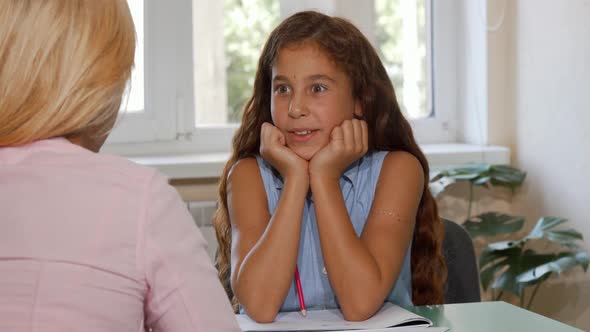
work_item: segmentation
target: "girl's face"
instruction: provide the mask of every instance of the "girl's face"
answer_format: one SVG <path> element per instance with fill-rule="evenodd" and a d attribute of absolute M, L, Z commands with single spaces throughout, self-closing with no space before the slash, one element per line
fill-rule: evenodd
<path fill-rule="evenodd" d="M 320 150 L 329 143 L 331 130 L 346 120 L 362 114 L 359 102 L 352 96 L 352 84 L 347 74 L 343 71 L 313 42 L 304 43 L 282 48 L 272 68 L 271 115 L 275 126 L 280 129 L 285 136 L 287 146 L 303 159 L 309 160 Z"/>

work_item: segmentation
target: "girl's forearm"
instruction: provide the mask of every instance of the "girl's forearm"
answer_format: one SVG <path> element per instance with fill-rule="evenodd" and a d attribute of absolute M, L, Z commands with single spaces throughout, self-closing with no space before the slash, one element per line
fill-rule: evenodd
<path fill-rule="evenodd" d="M 301 223 L 305 199 L 309 186 L 304 180 L 286 179 L 277 207 L 264 233 L 240 265 L 233 287 L 238 300 L 252 318 L 260 322 L 272 321 L 283 303 L 293 279 L 298 252 Z"/>
<path fill-rule="evenodd" d="M 363 320 L 369 318 L 379 309 L 386 295 L 382 290 L 388 287 L 382 277 L 380 269 L 376 261 L 362 241 L 356 234 L 352 225 L 344 200 L 340 186 L 338 181 L 326 179 L 312 179 L 310 183 L 314 199 L 315 209 L 324 261 L 330 282 L 337 297 L 345 318 L 349 320 Z"/>

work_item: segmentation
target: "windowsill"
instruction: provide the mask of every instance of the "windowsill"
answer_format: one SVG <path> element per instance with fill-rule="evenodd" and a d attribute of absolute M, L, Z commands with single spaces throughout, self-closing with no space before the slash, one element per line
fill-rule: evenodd
<path fill-rule="evenodd" d="M 218 178 L 222 172 L 226 162 L 229 157 L 229 153 L 209 153 L 205 154 L 183 154 L 164 156 L 129 156 L 128 159 L 144 166 L 153 167 L 168 176 L 171 180 L 184 179 L 193 179 Z M 429 162 L 432 169 L 441 168 L 448 166 L 462 164 L 473 163 L 510 164 L 510 152 L 507 147 L 495 146 L 483 146 L 467 144 L 455 144 L 427 144 L 421 146 Z"/>

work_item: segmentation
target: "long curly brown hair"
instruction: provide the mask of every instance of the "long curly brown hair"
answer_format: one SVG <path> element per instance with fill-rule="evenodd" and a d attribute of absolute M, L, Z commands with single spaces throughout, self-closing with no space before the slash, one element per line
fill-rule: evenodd
<path fill-rule="evenodd" d="M 361 102 L 363 113 L 363 119 L 367 122 L 369 131 L 369 151 L 405 151 L 416 157 L 422 165 L 424 176 L 424 185 L 422 197 L 418 208 L 411 255 L 413 301 L 415 305 L 434 304 L 442 304 L 447 272 L 441 248 L 444 231 L 443 224 L 439 218 L 436 203 L 428 187 L 429 179 L 429 168 L 426 158 L 416 143 L 410 125 L 401 112 L 397 102 L 393 86 L 375 50 L 361 32 L 352 24 L 346 20 L 311 11 L 307 11 L 294 14 L 282 22 L 270 35 L 260 57 L 252 95 L 244 109 L 241 125 L 234 136 L 231 156 L 224 169 L 219 186 L 219 205 L 214 217 L 214 224 L 219 247 L 216 262 L 220 278 L 235 308 L 237 304 L 230 285 L 231 224 L 228 216 L 227 193 L 226 189 L 228 173 L 233 165 L 240 159 L 256 156 L 259 152 L 261 127 L 264 122 L 272 123 L 270 108 L 272 66 L 280 50 L 286 46 L 309 41 L 316 43 L 337 64 L 349 75 L 353 86 L 353 96 Z"/>

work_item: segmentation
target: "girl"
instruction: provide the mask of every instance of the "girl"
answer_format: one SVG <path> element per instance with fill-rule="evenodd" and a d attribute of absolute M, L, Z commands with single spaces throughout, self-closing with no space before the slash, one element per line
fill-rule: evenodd
<path fill-rule="evenodd" d="M 403 306 L 442 303 L 446 270 L 441 250 L 443 231 L 435 203 L 428 189 L 428 165 L 414 138 L 409 124 L 400 111 L 391 82 L 375 51 L 359 30 L 347 21 L 314 12 L 301 12 L 286 19 L 271 33 L 260 58 L 252 97 L 246 105 L 241 125 L 233 139 L 233 153 L 225 168 L 220 186 L 220 203 L 215 222 L 220 249 L 217 262 L 220 276 L 234 302 L 256 321 L 271 322 L 279 311 L 290 311 L 300 309 L 293 279 L 296 264 L 299 268 L 305 301 L 309 309 L 340 308 L 347 320 L 369 319 L 387 300 Z"/>
<path fill-rule="evenodd" d="M 162 175 L 120 158 L 97 153 L 114 124 L 132 67 L 135 50 L 135 30 L 126 0 L 1 0 L 0 8 L 0 331 L 142 331 L 146 328 L 155 331 L 240 331 L 233 312 L 205 249 L 206 244 L 176 192 Z"/>

